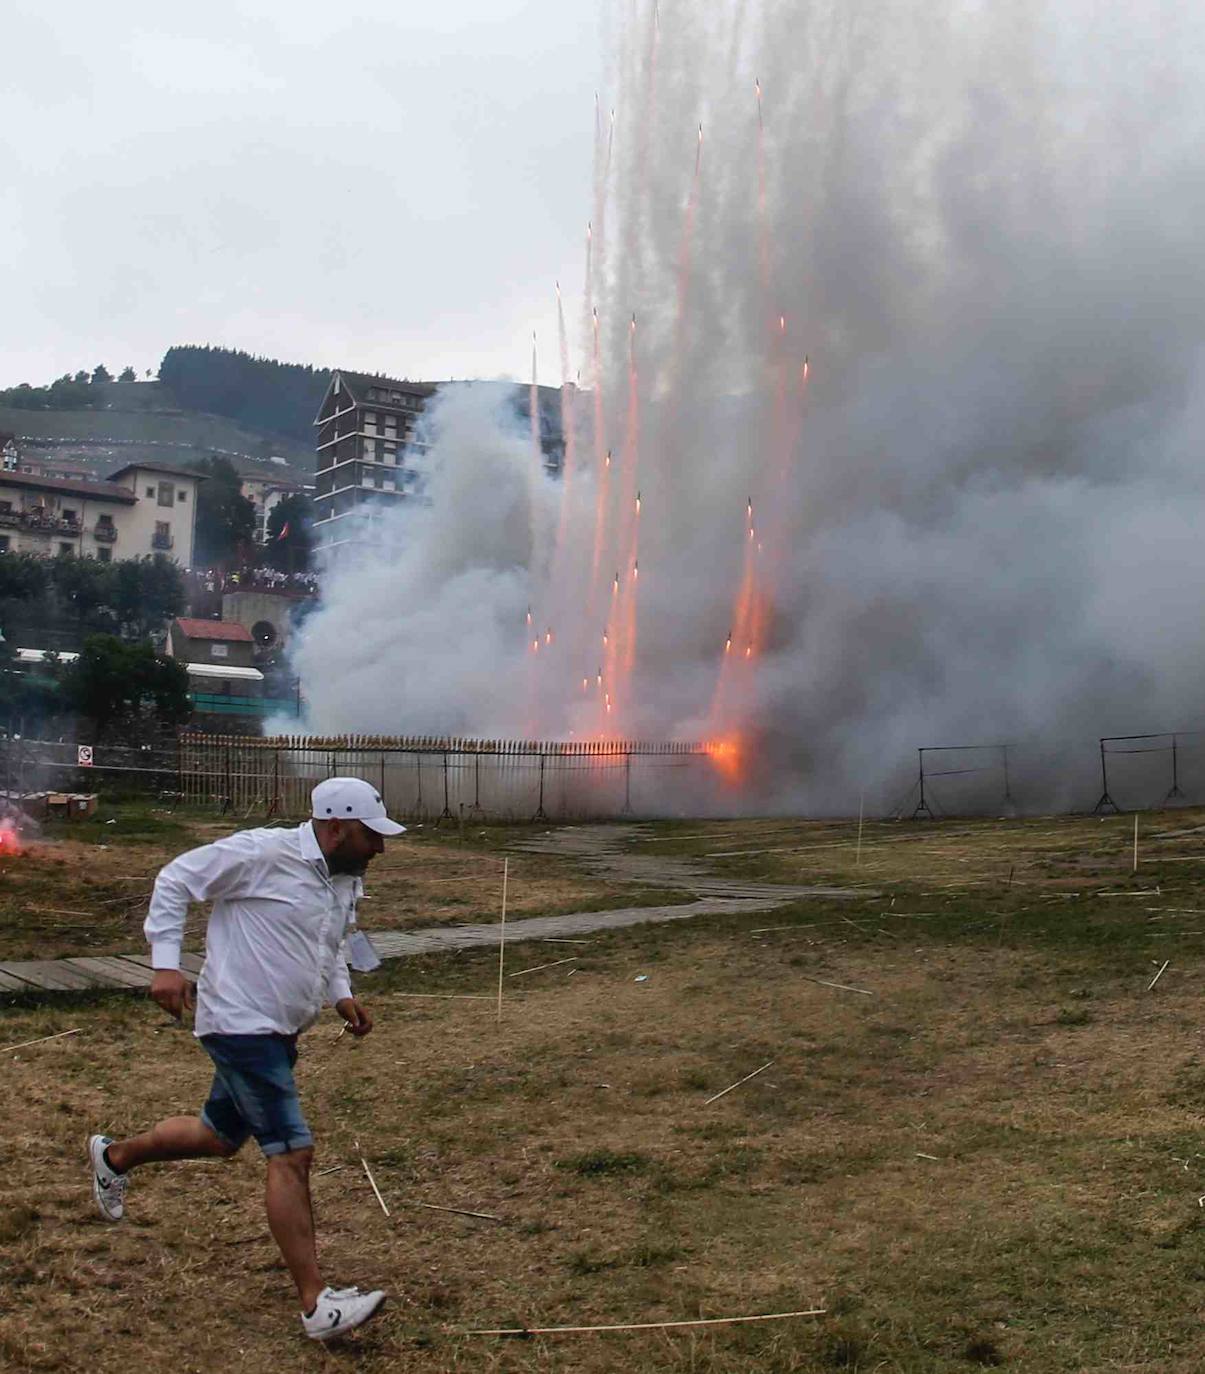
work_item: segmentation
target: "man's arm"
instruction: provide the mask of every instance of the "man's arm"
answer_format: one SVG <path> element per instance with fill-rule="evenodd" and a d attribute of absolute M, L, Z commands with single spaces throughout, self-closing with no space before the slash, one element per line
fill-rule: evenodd
<path fill-rule="evenodd" d="M 246 831 L 187 852 L 163 867 L 156 879 L 143 932 L 151 948 L 153 975 L 151 997 L 178 1020 L 192 1004 L 192 987 L 179 970 L 180 955 L 189 903 L 234 895 L 247 878 L 256 847 Z"/>

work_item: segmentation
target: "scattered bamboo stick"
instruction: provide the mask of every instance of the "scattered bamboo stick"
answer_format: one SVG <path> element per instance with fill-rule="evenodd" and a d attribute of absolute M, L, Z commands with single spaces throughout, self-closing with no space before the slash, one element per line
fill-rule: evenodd
<path fill-rule="evenodd" d="M 426 994 L 410 992 L 396 992 L 390 995 L 397 997 L 405 997 L 421 999 L 483 1000 L 495 1000 L 491 994 Z"/>
<path fill-rule="evenodd" d="M 77 1028 L 4 1047 L 0 1049 L 0 1053 L 5 1053 L 52 1040 L 81 1033 L 83 1028 Z"/>
<path fill-rule="evenodd" d="M 1167 959 L 1161 966 L 1148 986 L 1148 991 L 1152 990 L 1170 963 L 1170 959 Z"/>
<path fill-rule="evenodd" d="M 825 986 L 848 991 L 868 996 L 876 995 L 871 991 L 866 990 L 821 979 L 807 975 L 799 975 L 807 980 Z"/>
<path fill-rule="evenodd" d="M 317 1172 L 314 1177 L 321 1177 L 342 1170 L 345 1166 L 341 1164 L 338 1164 Z"/>
<path fill-rule="evenodd" d="M 509 861 L 507 857 L 504 862 L 499 945 L 499 958 L 496 1019 L 500 1022 L 502 1014 L 504 967 L 505 929 Z"/>
<path fill-rule="evenodd" d="M 1134 820 L 1133 847 L 1133 861 L 1132 872 L 1136 873 L 1138 869 L 1139 859 L 1139 851 L 1138 847 L 1139 839 L 1139 814 L 1135 811 Z"/>
<path fill-rule="evenodd" d="M 512 978 L 544 969 L 559 966 L 569 962 L 577 962 L 582 956 L 571 956 L 564 959 L 531 967 L 507 975 Z"/>
<path fill-rule="evenodd" d="M 736 1082 L 727 1087 L 706 1100 L 703 1105 L 709 1105 L 742 1084 L 768 1069 L 776 1061 L 772 1060 L 768 1062 Z"/>
<path fill-rule="evenodd" d="M 691 1327 L 779 1320 L 825 1315 L 827 1309 L 820 1308 L 796 1311 L 754 1315 L 703 1319 L 601 1325 L 509 1328 L 468 1330 L 457 1334 L 467 1335 L 527 1337 L 532 1335 L 657 1329 Z"/>
<path fill-rule="evenodd" d="M 855 866 L 860 866 L 862 846 L 864 815 L 864 793 L 860 793 L 858 830 L 855 862 Z"/>
<path fill-rule="evenodd" d="M 497 1216 L 480 1212 L 432 1204 L 416 1200 L 411 1200 L 408 1205 L 449 1213 L 493 1221 L 500 1223 L 504 1220 Z"/>
<path fill-rule="evenodd" d="M 381 1207 L 386 1217 L 390 1216 L 389 1210 L 383 1198 L 361 1150 L 357 1139 L 354 1145 L 363 1167 L 364 1172 Z"/>

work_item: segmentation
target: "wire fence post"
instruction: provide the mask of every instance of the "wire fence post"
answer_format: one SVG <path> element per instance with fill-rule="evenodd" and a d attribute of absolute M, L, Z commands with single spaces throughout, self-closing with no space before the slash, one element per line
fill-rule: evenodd
<path fill-rule="evenodd" d="M 919 798 L 918 803 L 912 814 L 912 819 L 935 819 L 934 814 L 926 799 L 924 761 L 925 748 L 921 746 L 918 750 L 918 770 Z"/>
<path fill-rule="evenodd" d="M 548 820 L 544 805 L 545 789 L 545 769 L 546 757 L 542 751 L 539 756 L 539 790 L 538 805 L 533 820 Z"/>
<path fill-rule="evenodd" d="M 442 761 L 443 771 L 444 806 L 439 819 L 453 819 L 453 815 L 450 809 L 449 798 L 449 756 L 445 750 Z"/>
<path fill-rule="evenodd" d="M 1107 808 L 1111 808 L 1114 813 L 1120 814 L 1120 809 L 1109 793 L 1107 770 L 1106 747 L 1107 737 L 1099 740 L 1102 787 L 1102 793 L 1094 809 L 1094 814 L 1098 814 Z"/>

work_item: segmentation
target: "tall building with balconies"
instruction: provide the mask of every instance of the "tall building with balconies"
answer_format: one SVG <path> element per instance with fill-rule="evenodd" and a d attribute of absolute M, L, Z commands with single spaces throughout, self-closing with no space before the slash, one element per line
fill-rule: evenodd
<path fill-rule="evenodd" d="M 436 390 L 465 386 L 497 388 L 501 404 L 510 403 L 518 424 L 530 425 L 531 387 L 511 382 L 479 381 L 424 383 L 336 370 L 315 420 L 317 443 L 314 529 L 317 553 L 326 561 L 343 549 L 374 542 L 374 526 L 381 515 L 420 494 L 413 460 L 428 448 L 418 429 L 418 420 Z M 543 463 L 550 475 L 559 475 L 564 455 L 560 389 L 539 386 L 537 396 Z"/>
<path fill-rule="evenodd" d="M 325 556 L 369 537 L 374 517 L 398 504 L 414 486 L 414 473 L 406 467 L 406 455 L 421 451 L 422 443 L 415 434 L 416 423 L 435 387 L 425 384 L 340 371 L 334 374 L 315 421 L 317 432 L 317 462 L 313 500 L 315 513 L 314 530 L 319 551 Z"/>

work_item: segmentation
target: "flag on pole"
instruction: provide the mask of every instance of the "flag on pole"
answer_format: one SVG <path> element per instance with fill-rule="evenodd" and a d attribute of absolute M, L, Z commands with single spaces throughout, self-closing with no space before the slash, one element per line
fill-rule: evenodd
<path fill-rule="evenodd" d="M 289 523 L 286 521 L 282 526 L 277 538 L 277 542 L 281 541 L 287 538 L 289 530 Z"/>

